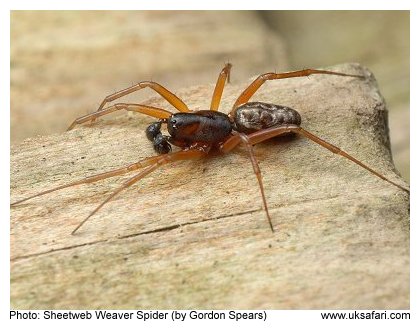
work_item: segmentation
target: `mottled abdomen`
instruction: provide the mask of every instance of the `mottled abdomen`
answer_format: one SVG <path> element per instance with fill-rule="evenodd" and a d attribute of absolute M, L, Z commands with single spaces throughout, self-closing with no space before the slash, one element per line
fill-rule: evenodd
<path fill-rule="evenodd" d="M 234 118 L 235 125 L 235 129 L 240 132 L 249 133 L 270 127 L 291 124 L 299 126 L 301 122 L 300 114 L 294 109 L 284 106 L 259 102 L 250 102 L 244 104 L 237 108 Z"/>

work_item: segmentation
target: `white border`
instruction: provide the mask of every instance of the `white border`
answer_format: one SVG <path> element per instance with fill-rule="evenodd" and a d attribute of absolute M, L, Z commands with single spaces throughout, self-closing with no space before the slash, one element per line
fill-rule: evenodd
<path fill-rule="evenodd" d="M 117 10 L 128 9 L 233 9 L 287 10 L 306 9 L 326 10 L 331 9 L 341 10 L 345 9 L 356 10 L 411 10 L 411 60 L 411 86 L 414 92 L 418 89 L 419 66 L 418 36 L 420 16 L 416 1 L 399 0 L 398 2 L 392 1 L 379 1 L 353 0 L 344 5 L 339 1 L 312 0 L 300 1 L 230 1 L 187 1 L 183 0 L 173 1 L 138 1 L 126 0 L 110 1 L 106 4 L 102 1 L 85 1 L 75 0 L 65 3 L 50 0 L 26 1 L 15 0 L 9 3 L 1 1 L 0 23 L 1 60 L 1 90 L 0 101 L 4 115 L 0 121 L 2 138 L 1 143 L 2 160 L 1 164 L 1 193 L 2 227 L 0 231 L 1 255 L 1 262 L 3 266 L 9 265 L 9 193 L 10 133 L 10 10 L 49 9 L 113 9 Z M 321 321 L 318 311 L 284 311 L 274 312 L 274 319 L 268 322 L 249 325 L 253 328 L 267 328 L 274 325 L 286 329 L 303 329 L 310 330 L 318 327 L 324 330 L 347 330 L 375 328 L 388 329 L 402 328 L 413 329 L 413 321 L 419 312 L 419 286 L 415 279 L 420 279 L 418 254 L 420 247 L 418 218 L 419 214 L 417 204 L 412 202 L 411 217 L 411 306 L 412 318 L 411 323 L 400 321 L 377 321 L 373 322 L 361 321 Z M 22 321 L 13 323 L 14 327 L 23 323 L 27 329 L 40 329 L 45 330 L 61 328 L 74 330 L 76 326 L 90 329 L 103 321 L 96 322 L 90 321 L 84 324 L 79 321 L 53 321 Z M 4 329 L 12 329 L 12 323 L 8 318 L 10 285 L 9 272 L 4 268 L 1 273 L 1 307 L 2 325 Z M 411 185 L 411 200 L 417 202 L 418 195 L 417 191 L 419 180 L 418 170 L 419 166 L 416 144 L 412 144 L 413 148 L 411 152 Z M 419 138 L 417 128 L 418 121 L 420 114 L 419 93 L 414 93 L 411 97 L 411 106 L 414 111 L 410 112 L 411 122 L 411 142 L 417 142 Z M 189 330 L 197 327 L 197 321 L 181 323 L 164 323 L 159 325 L 176 329 Z M 118 326 L 131 324 L 138 329 L 147 325 L 136 321 L 126 322 L 118 321 Z M 215 329 L 216 323 L 200 323 L 200 327 Z M 237 325 L 243 327 L 250 324 L 227 322 L 224 326 L 232 326 Z M 115 323 L 107 321 L 105 326 L 116 327 Z M 148 326 L 154 325 L 152 321 Z"/>

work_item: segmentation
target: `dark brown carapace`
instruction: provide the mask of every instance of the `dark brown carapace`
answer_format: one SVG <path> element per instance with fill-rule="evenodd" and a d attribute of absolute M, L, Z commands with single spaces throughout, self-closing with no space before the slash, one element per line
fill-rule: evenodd
<path fill-rule="evenodd" d="M 226 80 L 229 80 L 231 66 L 228 62 L 220 73 L 215 87 L 209 110 L 190 111 L 186 104 L 174 94 L 156 82 L 144 81 L 108 96 L 104 99 L 97 111 L 77 119 L 70 125 L 69 130 L 79 123 L 94 122 L 97 118 L 118 110 L 124 110 L 137 112 L 157 118 L 157 122 L 152 123 L 146 130 L 147 137 L 153 144 L 154 149 L 159 155 L 147 158 L 138 162 L 108 172 L 95 175 L 36 194 L 12 203 L 16 205 L 32 198 L 72 186 L 94 182 L 140 169 L 139 173 L 128 180 L 95 209 L 73 230 L 72 235 L 93 215 L 105 204 L 122 191 L 163 165 L 174 161 L 203 158 L 213 151 L 223 154 L 231 151 L 240 144 L 244 144 L 248 151 L 258 182 L 266 215 L 271 229 L 274 233 L 274 228 L 269 214 L 263 186 L 261 173 L 252 146 L 279 135 L 294 133 L 301 135 L 326 148 L 332 152 L 341 155 L 369 171 L 376 176 L 407 192 L 408 189 L 388 179 L 376 171 L 340 149 L 300 127 L 301 117 L 297 111 L 288 107 L 259 102 L 247 102 L 266 81 L 296 77 L 301 77 L 315 74 L 334 75 L 362 79 L 362 76 L 324 70 L 308 69 L 283 73 L 268 73 L 258 76 L 239 96 L 228 115 L 218 111 L 219 106 Z M 179 113 L 172 113 L 164 109 L 138 104 L 117 103 L 105 108 L 106 104 L 145 87 L 153 89 L 177 109 Z M 169 136 L 162 135 L 161 130 L 162 123 L 166 125 Z M 182 149 L 172 153 L 172 145 Z"/>

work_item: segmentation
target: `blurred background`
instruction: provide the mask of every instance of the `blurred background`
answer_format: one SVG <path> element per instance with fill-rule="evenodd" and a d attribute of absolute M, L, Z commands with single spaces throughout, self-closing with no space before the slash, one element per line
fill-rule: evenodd
<path fill-rule="evenodd" d="M 242 82 L 263 72 L 296 70 L 311 67 L 324 67 L 346 62 L 357 62 L 369 68 L 375 75 L 388 106 L 392 149 L 396 166 L 405 179 L 409 180 L 409 11 L 12 11 L 11 16 L 11 143 L 16 144 L 31 136 L 63 132 L 76 117 L 95 111 L 105 96 L 142 80 L 154 79 L 173 91 L 199 84 L 214 84 L 218 74 L 226 61 L 233 62 L 232 82 Z M 138 102 L 153 94 L 147 91 L 142 91 L 124 100 Z"/>

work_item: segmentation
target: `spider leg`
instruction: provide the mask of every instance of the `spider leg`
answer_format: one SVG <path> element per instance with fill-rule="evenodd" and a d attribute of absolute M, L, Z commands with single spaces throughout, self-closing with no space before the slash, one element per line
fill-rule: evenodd
<path fill-rule="evenodd" d="M 78 118 L 71 124 L 67 130 L 68 131 L 74 128 L 76 125 L 91 121 L 91 122 L 97 119 L 97 118 L 122 109 L 129 111 L 139 112 L 156 118 L 162 119 L 166 119 L 170 117 L 172 113 L 166 110 L 160 108 L 149 106 L 137 104 L 118 103 L 108 107 L 86 115 Z"/>
<path fill-rule="evenodd" d="M 254 172 L 257 178 L 263 202 L 264 207 L 271 231 L 274 232 L 274 230 L 270 215 L 269 214 L 265 194 L 262 179 L 261 172 L 256 158 L 253 149 L 253 147 L 247 135 L 243 133 L 235 132 L 233 137 L 229 139 L 232 143 L 223 144 L 220 149 L 225 154 L 242 141 L 245 145 L 248 151 L 252 164 Z M 233 147 L 232 142 L 235 145 Z"/>
<path fill-rule="evenodd" d="M 230 80 L 230 72 L 233 64 L 227 63 L 220 73 L 217 81 L 215 86 L 210 107 L 210 110 L 217 111 L 219 107 L 226 80 L 229 84 Z"/>
<path fill-rule="evenodd" d="M 172 105 L 181 112 L 190 112 L 187 105 L 177 96 L 161 85 L 155 82 L 149 81 L 142 81 L 130 87 L 114 93 L 105 97 L 100 106 L 98 110 L 102 109 L 105 105 L 107 103 L 115 100 L 129 94 L 142 89 L 148 87 L 152 89 L 159 94 Z"/>
<path fill-rule="evenodd" d="M 86 223 L 89 218 L 91 217 L 107 203 L 119 193 L 125 189 L 131 186 L 144 177 L 163 165 L 168 163 L 177 161 L 181 160 L 185 160 L 201 158 L 207 155 L 205 151 L 198 149 L 191 149 L 189 150 L 181 151 L 169 154 L 162 155 L 155 158 L 155 162 L 145 168 L 139 173 L 123 183 L 123 185 L 117 189 L 110 195 L 99 205 L 73 230 L 71 234 L 74 235 L 81 226 Z"/>
<path fill-rule="evenodd" d="M 150 81 L 142 81 L 132 86 L 109 95 L 104 98 L 97 111 L 101 111 L 107 103 L 111 102 L 124 96 L 147 87 L 151 88 L 153 90 L 159 94 L 180 112 L 190 112 L 188 106 L 177 96 L 158 83 Z M 73 122 L 69 129 L 75 126 Z M 92 122 L 95 120 L 93 118 Z"/>
<path fill-rule="evenodd" d="M 80 180 L 66 184 L 38 193 L 11 203 L 11 207 L 21 203 L 34 198 L 40 196 L 56 191 L 75 186 L 92 183 L 98 181 L 108 178 L 121 175 L 135 170 L 149 166 L 155 163 L 161 156 L 153 156 L 120 168 L 116 169 L 106 172 L 90 176 Z"/>
<path fill-rule="evenodd" d="M 301 127 L 293 125 L 288 126 L 280 127 L 273 127 L 269 128 L 249 134 L 248 137 L 251 144 L 254 145 L 279 135 L 286 133 L 291 133 L 291 132 L 299 134 L 309 139 L 334 153 L 342 156 L 346 158 L 367 170 L 374 175 L 391 184 L 401 189 L 406 192 L 410 190 L 390 180 L 378 172 L 374 170 L 370 167 L 339 148 L 326 141 L 304 129 Z M 225 142 L 225 146 L 226 151 L 229 151 L 235 147 L 241 141 L 235 136 L 234 136 Z"/>
<path fill-rule="evenodd" d="M 340 76 L 353 77 L 360 78 L 364 78 L 364 76 L 347 74 L 338 72 L 324 70 L 310 69 L 306 69 L 302 70 L 282 73 L 268 73 L 262 74 L 255 79 L 240 95 L 234 104 L 229 115 L 232 119 L 237 108 L 241 105 L 249 101 L 249 100 L 264 83 L 268 80 L 275 80 L 288 78 L 309 76 L 315 74 L 335 75 Z"/>

